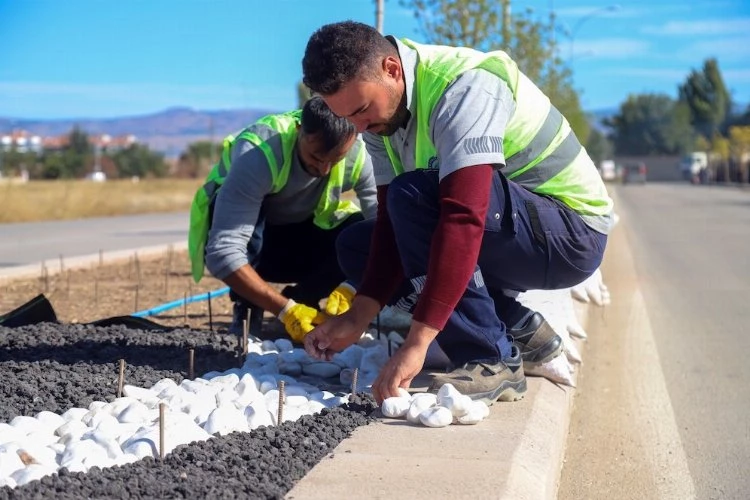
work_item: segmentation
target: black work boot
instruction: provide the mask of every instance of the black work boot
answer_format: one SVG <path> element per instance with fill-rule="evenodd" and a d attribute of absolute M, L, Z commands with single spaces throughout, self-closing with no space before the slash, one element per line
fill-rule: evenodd
<path fill-rule="evenodd" d="M 436 374 L 427 392 L 437 392 L 445 383 L 450 383 L 461 393 L 468 396 L 472 399 L 484 401 L 488 406 L 498 400 L 503 401 L 515 401 L 522 398 L 526 391 L 526 383 L 520 350 L 516 345 L 512 345 L 511 356 L 503 361 L 493 364 L 481 362 L 470 362 L 445 374 Z"/>
<path fill-rule="evenodd" d="M 556 333 L 540 313 L 535 312 L 522 327 L 515 329 L 509 329 L 507 334 L 511 335 L 520 348 L 523 361 L 527 366 L 536 366 L 548 362 L 557 356 L 562 352 L 563 346 L 562 338 Z"/>

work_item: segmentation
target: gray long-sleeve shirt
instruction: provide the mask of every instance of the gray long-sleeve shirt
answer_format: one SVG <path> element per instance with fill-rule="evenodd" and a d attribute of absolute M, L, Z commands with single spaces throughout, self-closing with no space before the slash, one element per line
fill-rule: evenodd
<path fill-rule="evenodd" d="M 268 162 L 262 150 L 243 139 L 234 144 L 231 154 L 231 167 L 224 183 L 217 194 L 212 223 L 205 250 L 206 265 L 210 273 L 218 279 L 223 279 L 244 265 L 248 264 L 247 245 L 255 229 L 261 209 L 267 225 L 284 225 L 303 221 L 311 217 L 329 178 L 310 176 L 303 168 L 296 153 L 293 158 L 287 183 L 278 193 L 272 194 L 272 177 Z M 376 189 L 371 158 L 367 155 L 358 181 L 352 186 L 347 178 L 341 192 L 354 190 L 365 219 L 375 217 L 377 208 Z M 277 132 L 266 125 L 253 124 L 248 129 L 270 145 L 279 166 L 283 164 L 281 138 Z M 361 148 L 366 147 L 359 137 L 347 154 L 346 161 L 353 165 Z"/>

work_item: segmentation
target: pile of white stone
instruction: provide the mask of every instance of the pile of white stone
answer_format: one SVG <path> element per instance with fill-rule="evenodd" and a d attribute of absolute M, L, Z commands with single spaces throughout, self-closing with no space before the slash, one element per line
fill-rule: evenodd
<path fill-rule="evenodd" d="M 482 401 L 474 401 L 468 396 L 462 394 L 451 384 L 444 384 L 436 394 L 428 393 L 419 393 L 411 394 L 406 390 L 399 388 L 399 396 L 385 399 L 380 407 L 384 416 L 391 418 L 404 418 L 409 422 L 415 424 L 421 424 L 428 427 L 445 427 L 452 424 L 459 424 L 470 425 L 477 424 L 489 415 L 489 407 Z"/>
<path fill-rule="evenodd" d="M 280 382 L 284 380 L 285 396 L 281 406 L 283 421 L 290 421 L 348 402 L 349 391 L 336 395 L 294 378 L 338 380 L 341 385 L 351 387 L 356 368 L 358 377 L 355 391 L 368 391 L 391 352 L 404 341 L 395 331 L 381 336 L 368 331 L 358 343 L 335 355 L 330 363 L 315 360 L 286 340 L 251 342 L 244 366 L 222 372 L 209 372 L 199 378 L 177 382 L 165 378 L 148 388 L 125 385 L 122 396 L 111 402 L 95 401 L 86 408 L 73 408 L 60 415 L 45 410 L 34 417 L 18 416 L 8 423 L 0 423 L 0 486 L 16 487 L 53 473 L 64 467 L 74 472 L 129 463 L 147 457 L 158 457 L 180 445 L 234 432 L 247 432 L 258 427 L 277 424 Z M 571 362 L 581 362 L 570 336 L 586 337 L 573 311 L 572 297 L 603 304 L 609 299 L 599 273 L 576 288 L 554 292 L 531 292 L 520 295 L 519 300 L 541 312 L 564 339 L 567 356 L 561 356 L 541 367 L 537 374 L 573 386 Z M 381 408 L 385 416 L 404 417 L 409 421 L 432 427 L 443 427 L 453 423 L 474 424 L 488 416 L 489 410 L 484 403 L 473 401 L 448 384 L 436 394 L 410 394 L 404 390 L 399 397 L 386 400 Z M 441 362 L 439 347 L 430 351 Z M 160 438 L 163 434 L 164 450 L 160 450 Z M 160 434 L 160 420 L 164 430 Z"/>

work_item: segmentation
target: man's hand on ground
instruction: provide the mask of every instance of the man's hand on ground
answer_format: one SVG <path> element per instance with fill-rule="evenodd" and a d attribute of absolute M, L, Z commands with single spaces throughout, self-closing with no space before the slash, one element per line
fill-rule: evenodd
<path fill-rule="evenodd" d="M 290 299 L 287 304 L 281 311 L 278 316 L 284 325 L 287 332 L 295 342 L 303 342 L 306 335 L 314 329 L 316 325 L 323 323 L 328 318 L 325 314 L 307 305 L 298 303 Z"/>
<path fill-rule="evenodd" d="M 422 369 L 426 356 L 427 350 L 422 344 L 406 342 L 398 349 L 381 370 L 377 378 L 372 385 L 372 393 L 379 405 L 387 398 L 398 396 L 398 387 L 408 389 L 412 380 Z"/>

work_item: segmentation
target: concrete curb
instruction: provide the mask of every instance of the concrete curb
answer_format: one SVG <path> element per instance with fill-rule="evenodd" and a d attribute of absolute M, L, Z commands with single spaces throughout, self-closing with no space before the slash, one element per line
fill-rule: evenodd
<path fill-rule="evenodd" d="M 538 377 L 528 377 L 528 390 L 524 401 L 494 404 L 489 418 L 475 426 L 452 426 L 436 429 L 413 426 L 401 420 L 383 419 L 374 424 L 359 429 L 307 474 L 287 495 L 286 499 L 325 499 L 364 496 L 368 498 L 437 498 L 556 499 L 564 456 L 575 390 Z M 589 306 L 575 303 L 582 325 L 586 329 Z"/>
<path fill-rule="evenodd" d="M 170 246 L 176 251 L 182 251 L 187 249 L 187 241 L 183 239 L 172 243 L 131 249 L 101 252 L 102 263 L 107 264 L 125 260 L 131 257 L 137 252 L 140 257 L 151 257 L 167 251 Z M 50 276 L 60 273 L 60 258 L 54 258 L 27 265 L 4 268 L 0 268 L 0 282 L 5 282 L 16 279 L 39 276 L 44 263 Z M 100 261 L 100 253 L 71 257 L 65 257 L 64 262 L 64 269 L 78 269 L 88 267 Z"/>

